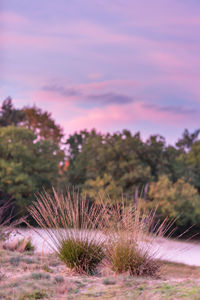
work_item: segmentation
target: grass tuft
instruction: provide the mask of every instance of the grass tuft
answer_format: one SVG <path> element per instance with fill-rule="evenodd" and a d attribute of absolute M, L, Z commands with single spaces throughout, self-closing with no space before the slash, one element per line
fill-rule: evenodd
<path fill-rule="evenodd" d="M 113 204 L 110 208 L 107 218 L 107 230 L 106 234 L 108 237 L 108 241 L 106 247 L 106 251 L 107 263 L 115 273 L 124 273 L 128 272 L 131 276 L 153 276 L 151 277 L 159 276 L 161 266 L 161 262 L 157 258 L 157 251 L 153 250 L 152 246 L 156 238 L 161 237 L 167 232 L 169 232 L 172 223 L 168 223 L 166 219 L 160 224 L 155 222 L 155 211 L 146 214 L 144 211 L 142 211 L 139 205 L 135 206 L 131 204 L 127 204 L 124 199 L 122 202 Z"/>
<path fill-rule="evenodd" d="M 147 253 L 143 253 L 139 248 L 130 241 L 124 240 L 124 238 L 120 238 L 118 241 L 109 246 L 107 252 L 111 266 L 112 270 L 117 273 L 124 273 L 128 272 L 132 276 L 136 275 L 137 276 L 154 276 L 159 273 L 160 267 L 160 262 L 158 262 L 154 259 Z"/>
<path fill-rule="evenodd" d="M 3 244 L 3 248 L 7 250 L 13 251 L 17 251 L 22 253 L 23 252 L 34 252 L 35 247 L 34 246 L 30 238 L 22 238 L 24 239 L 10 241 Z"/>
<path fill-rule="evenodd" d="M 88 239 L 78 240 L 80 239 L 71 239 L 73 238 L 69 239 L 63 240 L 60 247 L 58 256 L 70 269 L 74 269 L 79 273 L 86 273 L 91 275 L 94 274 L 97 267 L 104 257 L 105 255 L 102 246 L 92 241 L 91 243 Z"/>
<path fill-rule="evenodd" d="M 21 296 L 19 300 L 29 300 L 44 299 L 45 297 L 45 300 L 47 296 L 46 292 L 40 291 L 41 290 L 38 290 L 34 291 L 34 292 L 30 294 L 26 294 L 22 296 Z"/>
<path fill-rule="evenodd" d="M 37 280 L 48 279 L 46 280 L 50 279 L 50 275 L 42 272 L 35 272 L 31 274 L 31 278 Z"/>
<path fill-rule="evenodd" d="M 63 284 L 65 281 L 63 276 L 59 275 L 58 275 L 54 277 L 54 283 L 57 284 Z"/>
<path fill-rule="evenodd" d="M 52 194 L 45 192 L 37 195 L 37 200 L 29 209 L 29 211 L 39 226 L 43 228 L 45 235 L 48 235 L 50 241 L 49 245 L 56 252 L 58 257 L 65 263 L 67 267 L 81 273 L 85 273 L 89 275 L 94 274 L 95 271 L 98 265 L 102 260 L 104 256 L 103 250 L 105 241 L 105 237 L 101 232 L 104 218 L 105 208 L 92 204 L 85 198 L 80 196 L 77 192 L 68 190 L 66 195 L 60 194 L 53 189 Z"/>

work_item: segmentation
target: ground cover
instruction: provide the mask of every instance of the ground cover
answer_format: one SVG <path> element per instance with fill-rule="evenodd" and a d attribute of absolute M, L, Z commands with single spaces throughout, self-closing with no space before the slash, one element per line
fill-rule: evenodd
<path fill-rule="evenodd" d="M 65 265 L 53 254 L 47 254 L 28 252 L 21 253 L 2 249 L 0 251 L 0 299 L 10 300 L 43 299 L 76 299 L 80 300 L 93 299 L 191 299 L 200 299 L 200 267 L 194 267 L 175 263 L 163 262 L 159 276 L 155 278 L 145 277 L 134 277 L 127 274 L 116 275 L 109 270 L 104 268 L 100 273 L 93 276 L 87 276 L 79 275 L 67 269 Z"/>

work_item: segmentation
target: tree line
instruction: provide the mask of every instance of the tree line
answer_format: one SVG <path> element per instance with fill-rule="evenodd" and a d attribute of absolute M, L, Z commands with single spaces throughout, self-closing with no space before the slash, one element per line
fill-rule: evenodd
<path fill-rule="evenodd" d="M 96 202 L 101 200 L 109 202 L 120 200 L 123 194 L 129 201 L 133 201 L 133 195 L 139 191 L 139 197 L 144 208 L 151 209 L 157 207 L 157 215 L 162 220 L 167 217 L 171 220 L 175 219 L 175 224 L 181 231 L 195 224 L 197 229 L 200 229 L 200 150 L 199 129 L 192 133 L 186 129 L 178 140 L 175 146 L 167 145 L 165 138 L 160 135 L 151 135 L 146 141 L 142 140 L 139 132 L 133 133 L 128 130 L 124 130 L 120 132 L 102 134 L 94 129 L 90 131 L 86 130 L 73 133 L 66 139 L 60 126 L 52 119 L 51 114 L 35 106 L 18 109 L 14 107 L 11 97 L 3 101 L 0 113 L 0 198 L 1 202 L 12 201 L 15 211 L 25 215 L 27 206 L 35 199 L 35 194 L 43 189 L 48 190 L 53 186 L 62 191 L 67 187 L 73 186 L 79 189 L 80 193 L 86 194 L 89 199 Z"/>

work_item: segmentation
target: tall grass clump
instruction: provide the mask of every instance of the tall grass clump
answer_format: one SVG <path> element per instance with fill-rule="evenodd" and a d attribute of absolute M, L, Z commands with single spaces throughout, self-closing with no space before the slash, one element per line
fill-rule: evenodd
<path fill-rule="evenodd" d="M 107 263 L 115 273 L 122 273 L 126 272 L 134 276 L 158 276 L 161 265 L 160 261 L 158 259 L 158 250 L 153 245 L 157 237 L 163 237 L 166 233 L 170 231 L 173 224 L 167 222 L 167 219 L 161 223 L 155 221 L 155 215 L 156 211 L 145 213 L 139 205 L 127 204 L 125 200 L 122 200 L 122 202 L 113 204 L 110 208 L 107 223 L 108 224 L 107 231 L 108 240 L 106 250 Z"/>
<path fill-rule="evenodd" d="M 30 214 L 42 229 L 49 241 L 49 246 L 56 252 L 58 256 L 69 268 L 74 270 L 79 273 L 92 274 L 96 271 L 97 267 L 104 257 L 104 251 L 105 237 L 101 232 L 104 222 L 105 208 L 90 203 L 85 197 L 81 197 L 79 193 L 68 189 L 65 195 L 59 193 L 53 188 L 51 193 L 45 192 L 36 195 L 37 199 L 29 209 Z"/>

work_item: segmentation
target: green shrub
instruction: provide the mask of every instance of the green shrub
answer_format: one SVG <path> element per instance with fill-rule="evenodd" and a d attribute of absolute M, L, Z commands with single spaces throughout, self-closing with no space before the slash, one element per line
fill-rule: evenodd
<path fill-rule="evenodd" d="M 191 185 L 183 179 L 179 179 L 176 183 L 171 182 L 168 177 L 164 175 L 160 177 L 158 182 L 152 182 L 150 185 L 148 195 L 150 201 L 146 201 L 146 207 L 150 209 L 154 209 L 158 206 L 157 210 L 157 214 L 162 221 L 166 217 L 170 220 L 175 220 L 174 224 L 178 229 L 185 230 L 194 225 L 200 223 L 200 198 L 197 190 Z"/>
<path fill-rule="evenodd" d="M 102 245 L 91 242 L 86 239 L 80 240 L 81 239 L 76 239 L 70 238 L 72 239 L 67 239 L 62 241 L 61 246 L 60 246 L 58 255 L 61 260 L 62 261 L 71 269 L 75 269 L 77 272 L 82 273 L 86 273 L 92 275 L 95 271 L 98 265 L 102 260 L 104 257 L 104 253 Z"/>

